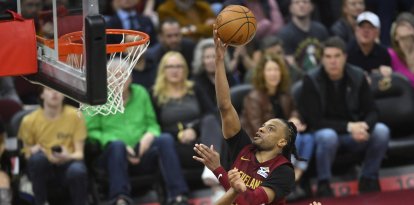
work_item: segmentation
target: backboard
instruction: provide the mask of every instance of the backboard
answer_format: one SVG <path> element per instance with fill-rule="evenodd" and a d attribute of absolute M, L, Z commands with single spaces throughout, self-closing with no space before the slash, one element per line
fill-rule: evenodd
<path fill-rule="evenodd" d="M 91 105 L 97 105 L 104 104 L 107 100 L 107 81 L 106 58 L 106 42 L 105 25 L 103 16 L 99 14 L 99 4 L 98 0 L 17 0 L 17 12 L 26 18 L 31 18 L 35 19 L 37 38 L 37 45 L 38 73 L 33 75 L 27 75 L 26 78 L 32 82 L 41 84 L 52 88 L 79 102 L 85 103 Z M 80 40 L 83 45 L 77 55 L 68 54 L 69 50 L 62 46 L 61 41 L 62 36 L 77 31 L 83 31 L 82 39 Z"/>

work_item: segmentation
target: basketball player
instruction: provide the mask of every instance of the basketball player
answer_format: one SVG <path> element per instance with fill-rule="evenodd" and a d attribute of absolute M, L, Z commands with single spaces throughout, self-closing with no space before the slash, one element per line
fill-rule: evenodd
<path fill-rule="evenodd" d="M 292 122 L 287 122 L 281 119 L 272 119 L 264 123 L 254 136 L 249 137 L 241 127 L 237 112 L 231 103 L 229 88 L 224 67 L 224 54 L 228 45 L 222 43 L 220 39 L 216 36 L 217 30 L 215 30 L 216 60 L 215 86 L 218 106 L 221 115 L 223 135 L 229 147 L 230 157 L 233 163 L 233 170 L 229 171 L 228 177 L 225 170 L 218 163 L 210 163 L 210 158 L 206 158 L 203 154 L 205 150 L 213 150 L 203 145 L 198 145 L 194 148 L 201 157 L 193 157 L 197 160 L 205 164 L 208 168 L 212 169 L 219 181 L 227 191 L 225 195 L 219 200 L 218 204 L 229 204 L 234 203 L 239 205 L 270 204 L 285 204 L 285 198 L 291 191 L 295 183 L 294 171 L 292 165 L 289 160 L 292 153 L 298 159 L 294 142 L 296 137 L 296 128 Z"/>

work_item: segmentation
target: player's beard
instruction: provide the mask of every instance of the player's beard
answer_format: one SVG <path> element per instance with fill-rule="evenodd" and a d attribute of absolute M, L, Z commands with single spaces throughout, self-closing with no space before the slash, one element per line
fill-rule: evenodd
<path fill-rule="evenodd" d="M 252 139 L 252 144 L 255 148 L 257 151 L 263 151 L 264 150 L 263 147 L 262 148 L 259 144 L 255 143 Z"/>

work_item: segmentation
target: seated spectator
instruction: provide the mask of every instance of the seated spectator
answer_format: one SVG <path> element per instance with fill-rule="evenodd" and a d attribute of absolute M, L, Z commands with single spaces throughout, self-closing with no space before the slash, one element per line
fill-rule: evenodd
<path fill-rule="evenodd" d="M 348 43 L 349 42 L 353 39 L 355 38 L 354 30 L 357 25 L 356 20 L 359 14 L 361 14 L 365 9 L 365 5 L 364 0 L 343 0 L 342 3 L 342 17 L 335 22 L 332 26 L 330 30 L 333 35 L 341 37 L 344 41 Z"/>
<path fill-rule="evenodd" d="M 12 193 L 10 187 L 10 178 L 6 171 L 2 165 L 0 169 L 0 203 L 6 205 L 11 205 L 12 199 Z M 0 157 L 1 159 L 5 156 L 3 154 L 5 151 L 5 143 L 7 135 L 4 124 L 2 120 L 0 115 Z M 1 161 L 3 161 L 4 160 L 0 160 Z"/>
<path fill-rule="evenodd" d="M 314 6 L 311 0 L 291 0 L 289 6 L 291 17 L 291 21 L 285 26 L 281 30 L 277 35 L 282 39 L 285 52 L 286 52 L 288 63 L 303 69 L 305 72 L 318 66 L 320 58 L 320 42 L 328 38 L 329 36 L 328 30 L 322 24 L 311 19 L 311 14 L 314 10 Z"/>
<path fill-rule="evenodd" d="M 177 51 L 181 53 L 185 58 L 188 65 L 190 65 L 193 59 L 195 44 L 193 41 L 187 38 L 183 37 L 180 31 L 181 28 L 179 23 L 173 19 L 168 19 L 161 22 L 158 30 L 159 42 L 155 45 L 147 50 L 146 55 L 146 62 L 147 66 L 153 67 L 157 68 L 160 61 L 163 55 L 169 51 Z"/>
<path fill-rule="evenodd" d="M 253 13 L 255 17 L 257 22 L 255 38 L 262 39 L 265 37 L 274 35 L 283 27 L 284 23 L 277 1 L 273 0 L 228 0 L 224 2 L 225 6 L 231 4 L 242 5 L 250 9 Z"/>
<path fill-rule="evenodd" d="M 187 198 L 188 188 L 180 168 L 180 163 L 174 145 L 173 137 L 169 134 L 160 132 L 160 128 L 157 122 L 148 92 L 142 86 L 131 84 L 132 80 L 130 76 L 124 86 L 123 93 L 122 92 L 125 109 L 124 113 L 118 113 L 106 116 L 100 115 L 86 117 L 89 138 L 98 141 L 103 150 L 96 164 L 107 172 L 109 179 L 109 197 L 114 204 L 119 205 L 132 204 L 129 181 L 129 169 L 131 174 L 138 173 L 153 173 L 160 169 L 165 182 L 168 195 L 167 200 L 169 204 L 173 204 L 177 203 L 187 204 Z M 119 60 L 114 60 L 110 65 L 110 69 L 125 69 L 130 66 L 124 64 Z M 117 68 L 122 65 L 126 67 Z"/>
<path fill-rule="evenodd" d="M 23 118 L 18 135 L 24 144 L 23 149 L 27 161 L 27 172 L 32 184 L 36 205 L 43 205 L 47 203 L 49 186 L 51 182 L 56 183 L 68 188 L 72 204 L 77 205 L 86 205 L 87 201 L 87 171 L 83 161 L 83 152 L 84 140 L 86 136 L 86 130 L 83 118 L 76 109 L 63 103 L 64 95 L 45 86 L 40 96 L 41 106 L 34 111 Z"/>
<path fill-rule="evenodd" d="M 12 77 L 0 77 L 0 100 L 3 99 L 9 99 L 21 104 L 21 101 L 16 91 Z"/>
<path fill-rule="evenodd" d="M 298 132 L 295 143 L 299 156 L 306 160 L 310 160 L 313 153 L 314 142 L 312 134 L 305 133 L 306 128 L 306 124 L 303 123 L 300 116 L 295 107 L 293 99 L 290 93 L 290 80 L 288 72 L 284 64 L 281 59 L 275 56 L 264 55 L 256 68 L 253 80 L 254 89 L 246 96 L 244 100 L 241 118 L 241 125 L 249 136 L 255 136 L 257 130 L 267 121 L 274 118 L 278 118 L 288 120 L 294 123 Z M 295 168 L 295 180 L 298 181 L 308 166 L 307 161 L 292 161 Z"/>
<path fill-rule="evenodd" d="M 142 15 L 136 11 L 138 1 L 134 0 L 114 0 L 113 3 L 114 9 L 116 13 L 108 18 L 106 22 L 106 27 L 113 29 L 127 29 L 132 30 L 141 31 L 149 35 L 151 40 L 150 43 L 151 46 L 157 44 L 157 36 L 155 28 L 150 18 Z M 111 35 L 109 40 L 114 43 L 120 43 L 122 39 L 120 35 L 116 36 Z"/>
<path fill-rule="evenodd" d="M 257 51 L 255 55 L 256 63 L 264 56 L 269 55 L 273 56 L 273 55 L 281 59 L 285 65 L 288 69 L 290 80 L 293 83 L 303 78 L 304 73 L 303 69 L 296 66 L 288 63 L 285 54 L 283 47 L 283 41 L 279 38 L 275 36 L 268 36 L 263 39 L 260 43 L 260 50 Z M 245 82 L 249 82 L 249 83 L 253 80 L 251 80 L 253 73 L 254 69 L 251 69 L 245 79 L 246 79 Z"/>
<path fill-rule="evenodd" d="M 205 38 L 212 37 L 212 26 L 215 21 L 215 15 L 210 6 L 205 0 L 167 0 L 160 5 L 157 10 L 161 22 L 167 19 L 176 19 L 179 23 L 181 27 L 181 33 L 185 36 L 197 41 L 201 38 Z"/>
<path fill-rule="evenodd" d="M 194 82 L 187 79 L 189 70 L 183 56 L 177 52 L 168 52 L 162 57 L 158 70 L 158 72 L 152 95 L 153 99 L 153 103 L 163 132 L 167 132 L 173 135 L 180 144 L 193 145 L 197 142 L 201 142 L 208 145 L 213 145 L 216 150 L 220 153 L 223 141 L 219 122 L 215 115 L 216 110 L 202 89 L 194 85 Z M 216 181 L 215 177 L 208 169 L 204 169 L 203 177 L 208 185 L 211 180 Z M 186 164 L 188 159 L 190 163 L 199 164 L 189 158 L 181 159 L 182 164 Z M 188 147 L 192 151 L 192 146 L 178 146 L 183 148 Z"/>
<path fill-rule="evenodd" d="M 316 164 L 318 184 L 317 195 L 321 197 L 334 196 L 330 185 L 330 181 L 332 177 L 331 170 L 338 148 L 343 148 L 348 152 L 363 153 L 363 163 L 358 188 L 360 193 L 379 191 L 381 190 L 379 182 L 379 170 L 383 159 L 388 147 L 388 143 L 390 136 L 390 129 L 384 124 L 378 122 L 378 114 L 372 92 L 363 72 L 360 68 L 354 66 L 346 63 L 346 46 L 342 39 L 338 37 L 331 37 L 324 44 L 322 56 L 322 65 L 320 69 L 316 69 L 309 73 L 304 77 L 301 95 L 299 101 L 299 105 L 300 111 L 308 125 L 314 133 L 316 146 Z"/>
<path fill-rule="evenodd" d="M 194 59 L 192 64 L 193 66 L 193 78 L 195 85 L 205 92 L 210 100 L 212 105 L 216 105 L 216 94 L 214 85 L 215 83 L 215 73 L 216 69 L 215 64 L 215 47 L 214 40 L 211 38 L 201 40 L 199 43 L 198 43 L 194 52 Z M 236 85 L 236 81 L 233 76 L 229 70 L 229 59 L 227 55 L 226 60 L 226 75 L 228 79 L 230 87 Z"/>
<path fill-rule="evenodd" d="M 391 64 L 394 71 L 402 74 L 410 80 L 411 84 L 414 89 L 414 39 L 414 15 L 410 13 L 405 12 L 400 14 L 397 18 L 391 32 L 391 38 L 392 48 L 389 48 L 388 51 L 391 57 Z"/>
<path fill-rule="evenodd" d="M 360 14 L 357 19 L 357 25 L 355 29 L 355 39 L 349 42 L 347 50 L 348 55 L 347 60 L 348 63 L 361 67 L 368 75 L 374 72 L 380 72 L 384 76 L 388 76 L 392 73 L 391 64 L 391 59 L 388 53 L 386 48 L 380 44 L 376 42 L 379 36 L 380 21 L 377 15 L 371 12 L 367 11 Z"/>

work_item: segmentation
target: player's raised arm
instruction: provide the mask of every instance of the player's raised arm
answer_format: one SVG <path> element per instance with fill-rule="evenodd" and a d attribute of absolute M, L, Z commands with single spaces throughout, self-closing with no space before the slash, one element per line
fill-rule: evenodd
<path fill-rule="evenodd" d="M 224 58 L 227 47 L 216 35 L 217 31 L 218 30 L 214 29 L 214 37 L 216 48 L 216 62 L 215 83 L 215 87 L 217 100 L 217 104 L 220 112 L 222 123 L 222 130 L 224 138 L 228 139 L 236 134 L 240 131 L 241 127 L 238 115 L 236 111 L 231 102 L 229 85 L 228 84 L 227 78 L 225 73 Z"/>

